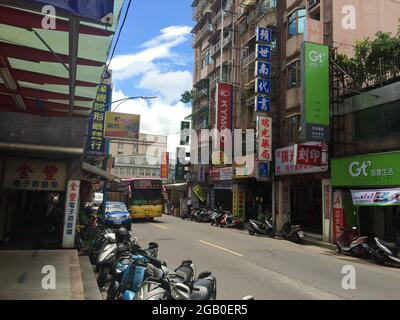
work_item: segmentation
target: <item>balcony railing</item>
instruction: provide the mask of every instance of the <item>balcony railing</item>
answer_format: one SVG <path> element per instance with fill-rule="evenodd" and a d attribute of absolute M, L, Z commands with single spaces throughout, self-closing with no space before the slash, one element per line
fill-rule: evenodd
<path fill-rule="evenodd" d="M 209 0 L 200 0 L 198 4 L 193 10 L 193 19 L 196 21 L 200 18 L 202 13 L 205 9 L 207 7 L 208 1 Z"/>
<path fill-rule="evenodd" d="M 252 52 L 248 55 L 242 59 L 242 66 L 244 67 L 248 65 L 256 60 L 256 55 L 255 51 L 253 52 Z"/>
<path fill-rule="evenodd" d="M 221 48 L 221 41 L 218 41 L 217 44 L 216 44 L 211 48 L 210 52 L 211 56 L 213 56 L 217 53 L 220 52 Z M 232 38 L 232 34 L 230 32 L 229 35 L 224 38 L 223 41 L 223 48 L 224 48 L 231 42 Z"/>
<path fill-rule="evenodd" d="M 276 10 L 276 0 L 266 0 L 259 2 L 259 3 L 257 7 L 257 15 L 261 15 L 266 14 L 269 12 Z"/>
<path fill-rule="evenodd" d="M 209 22 L 207 22 L 202 28 L 193 38 L 193 40 L 192 44 L 194 47 L 197 43 L 199 41 L 208 33 L 212 32 L 214 29 L 213 30 L 213 25 Z"/>

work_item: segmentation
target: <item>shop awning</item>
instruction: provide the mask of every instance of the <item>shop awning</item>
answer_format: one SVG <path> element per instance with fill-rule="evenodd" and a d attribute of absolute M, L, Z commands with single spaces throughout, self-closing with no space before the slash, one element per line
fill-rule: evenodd
<path fill-rule="evenodd" d="M 116 30 L 122 6 L 124 0 L 115 0 L 112 25 L 99 24 L 83 21 L 80 17 L 57 10 L 56 16 L 51 16 L 55 24 L 49 29 L 43 28 L 42 23 L 49 20 L 41 12 L 43 6 L 37 6 L 20 1 L 13 2 L 9 1 L 5 4 L 0 4 L 0 112 L 4 111 L 62 117 L 87 117 L 91 109 L 97 93 L 97 87 L 104 72 L 113 37 Z"/>
<path fill-rule="evenodd" d="M 95 176 L 101 180 L 111 181 L 120 182 L 121 180 L 119 177 L 115 176 L 108 172 L 97 167 L 91 165 L 87 163 L 83 162 L 82 165 L 82 170 L 87 172 Z"/>
<path fill-rule="evenodd" d="M 187 189 L 188 185 L 187 183 L 176 183 L 174 184 L 170 184 L 162 185 L 168 190 L 181 190 L 183 191 Z"/>

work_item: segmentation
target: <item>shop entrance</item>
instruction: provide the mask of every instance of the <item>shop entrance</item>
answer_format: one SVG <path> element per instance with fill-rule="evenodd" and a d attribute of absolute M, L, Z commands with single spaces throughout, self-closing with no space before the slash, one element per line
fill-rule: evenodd
<path fill-rule="evenodd" d="M 59 249 L 61 246 L 64 209 L 64 205 L 65 201 L 63 193 L 38 191 L 14 190 L 7 191 L 7 210 L 6 221 L 2 227 L 5 237 L 0 249 L 11 250 L 26 250 L 49 249 Z"/>
<path fill-rule="evenodd" d="M 233 202 L 232 192 L 231 190 L 215 189 L 215 203 L 216 207 L 221 207 L 224 209 L 232 211 L 232 200 Z"/>
<path fill-rule="evenodd" d="M 291 213 L 291 224 L 300 224 L 305 231 L 318 234 L 322 234 L 322 190 L 321 181 L 311 178 L 291 184 L 291 193 L 290 197 L 291 207 L 290 211 Z"/>
<path fill-rule="evenodd" d="M 360 226 L 360 230 L 361 234 L 367 236 L 371 239 L 377 237 L 384 240 L 389 242 L 393 242 L 400 241 L 400 207 L 386 207 L 372 206 L 370 207 L 358 207 L 358 217 Z"/>

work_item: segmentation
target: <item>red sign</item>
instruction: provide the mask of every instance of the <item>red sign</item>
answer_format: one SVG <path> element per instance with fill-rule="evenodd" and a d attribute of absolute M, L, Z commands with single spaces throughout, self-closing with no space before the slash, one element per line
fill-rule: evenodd
<path fill-rule="evenodd" d="M 333 242 L 335 243 L 337 238 L 340 234 L 343 231 L 340 229 L 344 227 L 344 213 L 342 201 L 342 193 L 339 191 L 334 191 L 333 198 Z"/>
<path fill-rule="evenodd" d="M 210 172 L 210 176 L 213 181 L 219 181 L 220 179 L 220 169 L 218 168 L 211 168 L 209 174 Z"/>
<path fill-rule="evenodd" d="M 19 174 L 19 179 L 25 179 L 29 180 L 29 173 L 33 173 L 33 171 L 28 165 L 24 163 L 18 168 L 16 172 L 20 173 Z"/>
<path fill-rule="evenodd" d="M 169 160 L 169 152 L 163 152 L 162 155 L 161 172 L 161 178 L 168 178 Z"/>
<path fill-rule="evenodd" d="M 232 126 L 232 114 L 233 92 L 233 86 L 229 84 L 223 83 L 217 83 L 217 118 L 216 122 L 218 131 L 220 134 L 223 130 L 227 129 L 231 130 Z M 221 139 L 221 146 L 223 146 L 223 139 Z"/>
<path fill-rule="evenodd" d="M 308 145 L 298 144 L 297 147 L 295 163 L 296 164 L 311 166 L 321 167 L 322 159 L 322 146 L 320 145 Z"/>
<path fill-rule="evenodd" d="M 258 125 L 258 160 L 265 161 L 272 161 L 272 118 L 268 117 L 257 117 Z"/>

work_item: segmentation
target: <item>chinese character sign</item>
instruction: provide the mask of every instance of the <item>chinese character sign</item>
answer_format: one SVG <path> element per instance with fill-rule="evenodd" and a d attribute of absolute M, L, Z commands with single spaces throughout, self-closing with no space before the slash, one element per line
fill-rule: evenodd
<path fill-rule="evenodd" d="M 271 109 L 271 100 L 269 97 L 261 96 L 256 96 L 255 99 L 255 111 L 262 112 L 269 112 Z"/>
<path fill-rule="evenodd" d="M 169 166 L 169 152 L 163 152 L 162 154 L 161 171 L 161 178 L 165 178 L 166 179 L 168 178 Z"/>
<path fill-rule="evenodd" d="M 63 248 L 73 248 L 75 243 L 74 238 L 75 240 L 75 231 L 77 219 L 77 215 L 79 211 L 79 202 L 80 184 L 80 180 L 69 180 L 67 186 L 66 194 L 65 215 L 64 222 L 63 239 L 62 244 Z"/>
<path fill-rule="evenodd" d="M 256 85 L 255 92 L 259 94 L 270 95 L 271 91 L 271 85 L 270 80 L 259 79 L 257 78 L 255 82 L 255 87 Z"/>
<path fill-rule="evenodd" d="M 322 162 L 322 146 L 320 145 L 307 145 L 300 144 L 296 145 L 296 151 L 295 164 L 307 165 L 320 167 Z"/>
<path fill-rule="evenodd" d="M 7 160 L 4 175 L 3 186 L 8 189 L 28 190 L 59 191 L 63 191 L 65 188 L 65 184 L 67 168 L 66 163 L 62 162 L 36 160 L 28 159 L 15 158 Z"/>
<path fill-rule="evenodd" d="M 268 117 L 263 117 L 257 116 L 257 124 L 258 146 L 258 160 L 263 161 L 272 161 L 272 118 Z"/>
<path fill-rule="evenodd" d="M 271 43 L 272 39 L 272 31 L 270 28 L 258 27 L 257 26 L 256 35 L 256 41 L 260 43 Z"/>
<path fill-rule="evenodd" d="M 271 58 L 271 46 L 269 45 L 260 44 L 256 44 L 257 61 L 258 60 L 270 60 Z"/>
<path fill-rule="evenodd" d="M 271 70 L 270 64 L 269 62 L 259 61 L 256 62 L 255 75 L 257 77 L 264 78 L 268 78 L 270 75 L 270 68 Z"/>
<path fill-rule="evenodd" d="M 93 109 L 90 115 L 89 120 L 88 132 L 86 154 L 96 156 L 101 156 L 105 154 L 104 126 L 105 117 L 105 113 L 108 109 L 111 103 L 111 93 L 112 95 L 111 85 L 101 84 L 99 86 L 95 101 L 93 107 Z"/>

